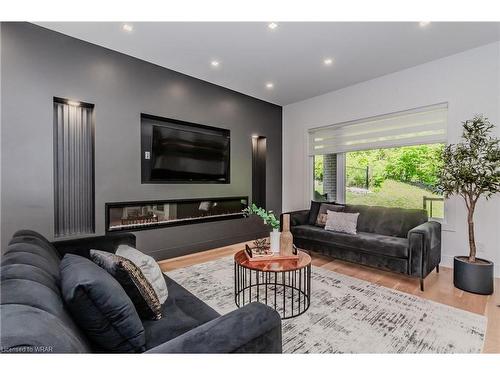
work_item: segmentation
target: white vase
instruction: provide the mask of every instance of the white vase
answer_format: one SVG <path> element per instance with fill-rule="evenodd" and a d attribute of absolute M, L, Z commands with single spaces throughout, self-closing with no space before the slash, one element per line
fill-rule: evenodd
<path fill-rule="evenodd" d="M 280 233 L 278 229 L 273 229 L 273 230 L 270 234 L 270 247 L 272 252 L 275 253 L 279 253 L 280 249 Z"/>

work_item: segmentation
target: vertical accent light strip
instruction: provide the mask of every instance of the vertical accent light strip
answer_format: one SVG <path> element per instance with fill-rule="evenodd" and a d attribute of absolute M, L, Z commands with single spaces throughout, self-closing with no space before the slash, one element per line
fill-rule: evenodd
<path fill-rule="evenodd" d="M 260 136 L 253 136 L 252 139 L 252 203 L 254 203 L 258 206 L 264 208 L 266 207 L 266 170 L 267 148 L 267 141 L 266 137 Z"/>

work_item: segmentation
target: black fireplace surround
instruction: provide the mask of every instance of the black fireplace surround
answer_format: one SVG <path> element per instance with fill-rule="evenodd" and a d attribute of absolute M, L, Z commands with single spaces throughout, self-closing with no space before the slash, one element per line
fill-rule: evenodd
<path fill-rule="evenodd" d="M 243 217 L 242 210 L 248 206 L 248 196 L 239 196 L 237 197 L 207 198 L 144 201 L 120 202 L 106 203 L 105 208 L 106 218 L 106 232 L 129 231 L 134 231 L 197 223 L 233 219 Z"/>

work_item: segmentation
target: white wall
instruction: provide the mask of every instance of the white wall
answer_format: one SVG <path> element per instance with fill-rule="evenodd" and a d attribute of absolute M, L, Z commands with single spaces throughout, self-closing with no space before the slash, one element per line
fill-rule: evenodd
<path fill-rule="evenodd" d="M 456 143 L 461 136 L 461 122 L 479 113 L 483 113 L 497 126 L 496 133 L 500 136 L 500 41 L 487 45 L 348 87 L 284 107 L 283 118 L 283 211 L 308 208 L 311 197 L 311 163 L 307 156 L 307 129 L 399 111 L 447 101 L 449 106 L 448 123 L 448 143 Z M 493 199 L 480 202 L 476 212 L 476 235 L 479 255 L 496 262 L 496 276 L 500 276 L 500 196 Z M 446 202 L 446 222 L 443 227 L 443 265 L 452 266 L 454 256 L 468 253 L 465 206 L 459 198 L 453 198 Z"/>

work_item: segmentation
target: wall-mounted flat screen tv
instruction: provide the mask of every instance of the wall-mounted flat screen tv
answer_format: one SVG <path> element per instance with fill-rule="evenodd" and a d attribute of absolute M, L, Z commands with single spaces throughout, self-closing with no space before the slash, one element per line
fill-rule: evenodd
<path fill-rule="evenodd" d="M 155 117 L 143 114 L 141 118 L 142 138 L 142 183 L 229 183 L 230 177 L 230 134 L 229 130 L 175 120 Z"/>

